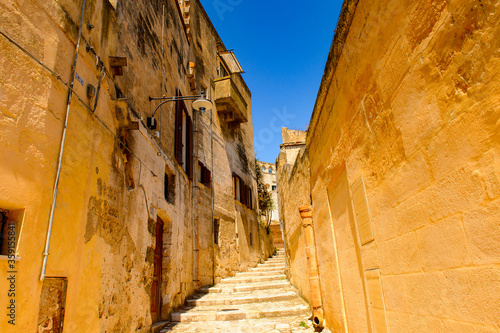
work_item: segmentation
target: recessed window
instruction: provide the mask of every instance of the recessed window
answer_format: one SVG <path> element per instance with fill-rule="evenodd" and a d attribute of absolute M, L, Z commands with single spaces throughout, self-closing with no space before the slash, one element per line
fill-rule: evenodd
<path fill-rule="evenodd" d="M 166 201 L 172 204 L 176 203 L 175 202 L 175 176 L 173 172 L 167 167 L 165 168 L 164 181 L 164 196 Z"/>
<path fill-rule="evenodd" d="M 277 187 L 276 185 L 272 185 L 272 191 L 274 191 L 278 188 Z"/>
<path fill-rule="evenodd" d="M 175 133 L 175 156 L 178 163 L 181 164 L 183 169 L 191 180 L 193 173 L 192 148 L 193 138 L 192 121 L 187 111 L 184 101 L 176 101 Z M 178 90 L 177 92 L 177 96 L 182 96 Z"/>
<path fill-rule="evenodd" d="M 251 231 L 249 237 L 250 246 L 253 247 L 253 235 Z"/>
<path fill-rule="evenodd" d="M 240 202 L 242 197 L 241 192 L 242 184 L 243 182 L 240 177 L 235 174 L 233 174 L 233 193 L 234 199 Z"/>
<path fill-rule="evenodd" d="M 201 162 L 199 162 L 198 165 L 198 181 L 202 184 L 208 187 L 212 186 L 211 185 L 211 173 L 209 169 L 205 167 L 205 165 Z"/>
<path fill-rule="evenodd" d="M 219 236 L 220 220 L 216 218 L 215 220 L 214 218 L 213 226 L 214 242 L 215 244 L 219 244 Z"/>
<path fill-rule="evenodd" d="M 2 209 L 0 207 L 0 255 L 16 255 L 17 253 L 18 243 L 21 230 L 21 226 L 24 218 L 24 209 L 12 209 L 14 210 Z"/>
<path fill-rule="evenodd" d="M 230 75 L 228 70 L 225 67 L 222 61 L 219 61 L 219 76 L 220 78 L 225 77 Z"/>

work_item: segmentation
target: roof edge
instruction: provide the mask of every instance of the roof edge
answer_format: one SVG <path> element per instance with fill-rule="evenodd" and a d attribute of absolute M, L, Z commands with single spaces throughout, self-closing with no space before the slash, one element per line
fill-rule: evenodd
<path fill-rule="evenodd" d="M 314 136 L 314 132 L 328 91 L 333 80 L 332 79 L 337 67 L 338 62 L 342 53 L 344 45 L 350 30 L 351 25 L 359 0 L 344 0 L 331 46 L 320 85 L 307 132 L 307 143 Z"/>

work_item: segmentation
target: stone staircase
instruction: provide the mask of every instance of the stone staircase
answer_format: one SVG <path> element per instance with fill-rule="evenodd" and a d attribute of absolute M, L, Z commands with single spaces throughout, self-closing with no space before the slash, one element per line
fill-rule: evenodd
<path fill-rule="evenodd" d="M 200 292 L 186 302 L 186 307 L 172 314 L 172 322 L 160 332 L 282 332 L 291 332 L 291 326 L 295 325 L 297 330 L 301 332 L 313 331 L 312 326 L 308 319 L 311 314 L 309 305 L 296 294 L 295 290 L 287 280 L 284 274 L 285 264 L 284 251 L 278 251 L 276 255 L 249 271 L 238 273 L 233 277 L 222 279 L 220 283 L 213 287 L 202 288 Z"/>

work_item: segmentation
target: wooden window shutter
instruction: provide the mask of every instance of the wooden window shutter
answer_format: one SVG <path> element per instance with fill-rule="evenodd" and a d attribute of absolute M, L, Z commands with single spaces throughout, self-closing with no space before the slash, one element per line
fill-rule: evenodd
<path fill-rule="evenodd" d="M 187 125 L 186 133 L 187 137 L 186 138 L 186 143 L 187 145 L 186 150 L 187 158 L 186 156 L 186 161 L 187 165 L 186 172 L 189 178 L 192 179 L 193 177 L 193 133 L 192 122 L 191 117 L 187 116 L 186 117 L 186 127 Z"/>
<path fill-rule="evenodd" d="M 211 173 L 209 169 L 205 167 L 204 166 L 202 172 L 203 182 L 204 184 L 209 187 L 211 184 Z"/>
<path fill-rule="evenodd" d="M 250 186 L 247 185 L 246 188 L 247 198 L 246 203 L 248 208 L 252 209 L 252 195 Z"/>
<path fill-rule="evenodd" d="M 175 145 L 174 149 L 175 157 L 178 163 L 182 164 L 182 118 L 183 114 L 182 103 L 181 101 L 176 101 L 175 125 Z"/>
<path fill-rule="evenodd" d="M 237 189 L 236 182 L 236 178 L 234 174 L 233 175 L 232 177 L 233 181 L 233 196 L 235 200 L 237 198 L 236 189 Z"/>
<path fill-rule="evenodd" d="M 242 204 L 246 204 L 246 186 L 242 180 L 240 178 L 240 201 Z"/>

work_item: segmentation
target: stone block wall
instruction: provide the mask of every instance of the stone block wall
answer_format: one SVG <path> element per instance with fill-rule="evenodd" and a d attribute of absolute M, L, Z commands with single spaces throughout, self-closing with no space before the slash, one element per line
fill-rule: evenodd
<path fill-rule="evenodd" d="M 175 103 L 167 103 L 156 112 L 158 127 L 154 130 L 148 129 L 146 119 L 152 115 L 158 101 L 149 101 L 149 97 L 199 94 L 202 89 L 213 99 L 213 80 L 217 75 L 218 59 L 217 52 L 226 49 L 198 0 L 190 3 L 189 33 L 174 1 L 87 0 L 84 7 L 73 97 L 71 101 L 46 273 L 48 277 L 64 278 L 67 283 L 65 294 L 64 329 L 70 332 L 149 332 L 153 321 L 168 319 L 170 313 L 199 287 L 257 264 L 270 255 L 272 239 L 260 234 L 256 211 L 239 205 L 233 198 L 232 172 L 237 172 L 253 190 L 256 198 L 256 185 L 252 174 L 254 157 L 251 106 L 247 109 L 248 121 L 233 131 L 215 110 L 198 115 L 198 160 L 210 168 L 215 203 L 212 207 L 212 188 L 197 182 L 196 163 L 193 178 L 188 177 L 184 166 L 175 159 Z M 16 248 L 17 262 L 16 326 L 0 321 L 0 332 L 14 332 L 42 330 L 52 324 L 47 321 L 38 321 L 40 304 L 44 304 L 40 275 L 68 98 L 68 89 L 79 31 L 83 0 L 41 1 L 8 1 L 1 2 L 0 72 L 0 208 L 17 213 L 20 228 Z M 151 306 L 155 249 L 155 225 L 158 218 L 164 222 L 160 280 L 161 299 L 157 319 L 151 314 Z M 212 215 L 222 220 L 219 249 L 215 249 Z M 126 66 L 113 69 L 111 57 L 126 58 Z M 6 256 L 0 256 L 0 274 L 7 275 L 8 263 Z M 185 102 L 188 116 L 195 119 L 190 102 Z M 0 306 L 7 308 L 8 297 L 1 297 Z M 1 280 L 0 289 L 8 291 L 7 280 Z M 94 95 L 88 93 L 88 84 L 96 88 Z M 249 232 L 253 232 L 253 245 L 248 244 Z M 194 73 L 190 73 L 190 62 L 195 62 Z"/>
<path fill-rule="evenodd" d="M 500 302 L 499 281 L 500 236 L 498 229 L 500 197 L 499 80 L 500 61 L 498 52 L 500 28 L 497 23 L 500 10 L 498 2 L 454 1 L 389 1 L 375 2 L 351 0 L 344 3 L 308 132 L 306 153 L 309 158 L 310 169 L 297 162 L 294 167 L 284 171 L 292 174 L 291 179 L 309 180 L 300 173 L 310 172 L 310 195 L 312 199 L 317 250 L 326 323 L 333 330 L 356 332 L 374 331 L 379 332 L 496 332 L 500 326 L 498 306 Z M 291 199 L 279 204 L 294 212 L 299 203 Z M 292 282 L 304 279 L 305 272 L 292 270 Z"/>

